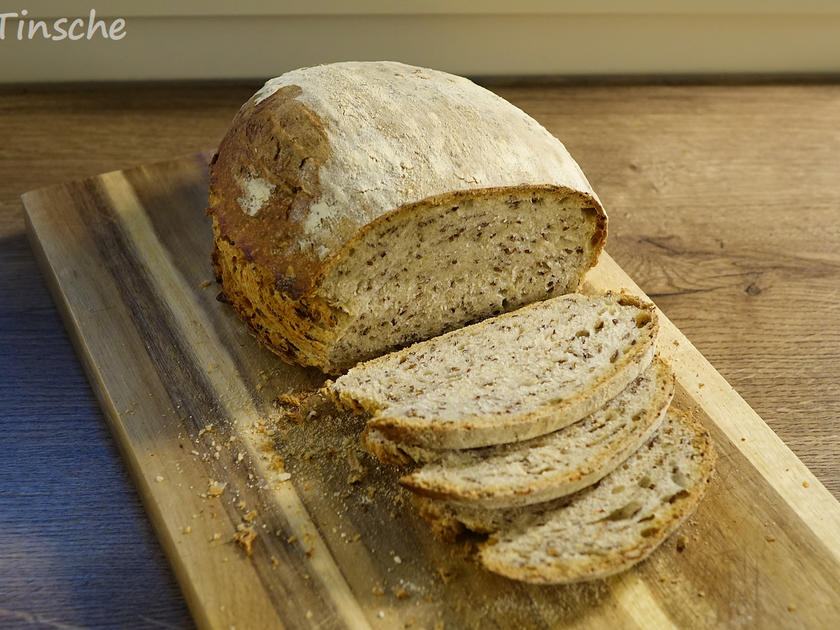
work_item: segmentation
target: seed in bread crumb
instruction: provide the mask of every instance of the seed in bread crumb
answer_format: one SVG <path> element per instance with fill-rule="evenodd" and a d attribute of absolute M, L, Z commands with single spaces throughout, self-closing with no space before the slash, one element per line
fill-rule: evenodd
<path fill-rule="evenodd" d="M 809 483 L 807 481 L 803 481 L 802 484 L 802 485 L 804 488 L 808 488 L 809 487 Z"/>
<path fill-rule="evenodd" d="M 257 536 L 256 532 L 251 526 L 245 527 L 241 527 L 241 523 L 237 533 L 233 535 L 233 539 L 242 549 L 246 556 L 250 557 L 253 552 L 253 544 Z"/>

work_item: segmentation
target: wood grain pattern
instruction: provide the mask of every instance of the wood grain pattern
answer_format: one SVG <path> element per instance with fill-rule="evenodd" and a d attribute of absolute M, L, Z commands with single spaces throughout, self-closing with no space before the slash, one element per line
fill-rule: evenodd
<path fill-rule="evenodd" d="M 206 155 L 104 175 L 27 194 L 24 198 L 34 246 L 68 327 L 198 624 L 203 627 L 398 627 L 414 618 L 415 627 L 558 627 L 689 627 L 719 625 L 762 627 L 827 627 L 838 615 L 840 505 L 670 323 L 663 325 L 663 350 L 677 369 L 681 404 L 693 406 L 713 433 L 721 454 L 720 472 L 696 516 L 680 530 L 689 542 L 681 553 L 671 540 L 637 569 L 604 582 L 570 587 L 530 587 L 482 572 L 469 560 L 469 548 L 437 544 L 394 486 L 392 477 L 355 449 L 358 422 L 323 409 L 302 423 L 284 421 L 272 401 L 286 392 L 318 386 L 319 374 L 287 366 L 256 345 L 227 307 L 216 301 L 208 263 L 210 237 L 205 216 L 206 171 Z M 592 288 L 638 288 L 607 256 L 588 279 Z M 247 558 L 231 541 L 239 526 L 253 525 L 257 535 L 253 555 Z M 220 496 L 213 497 L 211 479 L 226 484 Z M 438 568 L 453 572 L 452 582 L 443 584 Z M 360 467 L 362 480 L 347 481 Z"/>

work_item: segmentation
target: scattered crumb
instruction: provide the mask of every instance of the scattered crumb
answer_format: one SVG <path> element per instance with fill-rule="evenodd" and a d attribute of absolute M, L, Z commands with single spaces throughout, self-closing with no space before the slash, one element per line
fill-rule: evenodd
<path fill-rule="evenodd" d="M 237 504 L 237 508 L 241 510 L 244 510 L 247 504 L 245 500 L 243 499 L 244 500 L 240 500 Z"/>
<path fill-rule="evenodd" d="M 699 591 L 698 593 L 698 597 L 703 598 L 705 597 L 705 595 L 704 591 Z"/>
<path fill-rule="evenodd" d="M 289 481 L 291 478 L 291 474 L 287 472 L 282 472 L 284 473 L 280 473 L 277 477 L 278 481 L 282 482 Z"/>
<path fill-rule="evenodd" d="M 354 535 L 352 539 L 353 542 L 357 542 L 360 541 L 361 537 L 361 534 L 358 533 Z"/>
<path fill-rule="evenodd" d="M 378 596 L 383 596 L 384 594 L 384 590 L 381 586 L 377 585 L 377 586 L 373 587 L 372 591 L 373 595 Z"/>
<path fill-rule="evenodd" d="M 686 547 L 688 543 L 688 537 L 685 535 L 679 535 L 676 540 L 676 550 L 679 552 L 683 552 Z"/>
<path fill-rule="evenodd" d="M 706 385 L 703 383 L 699 383 L 699 386 L 697 387 L 702 388 Z"/>
<path fill-rule="evenodd" d="M 211 497 L 217 497 L 221 495 L 224 491 L 226 487 L 227 483 L 223 482 L 219 482 L 214 480 L 210 480 L 207 495 Z"/>
<path fill-rule="evenodd" d="M 347 459 L 350 469 L 347 479 L 347 483 L 350 484 L 358 483 L 364 478 L 365 470 L 358 458 L 357 454 L 351 449 L 347 454 Z"/>
<path fill-rule="evenodd" d="M 164 481 L 165 479 L 162 475 L 158 475 L 155 477 L 155 481 L 158 483 L 160 483 Z"/>
<path fill-rule="evenodd" d="M 440 577 L 444 584 L 448 584 L 454 580 L 455 576 L 455 572 L 451 568 L 447 567 L 440 567 L 438 570 Z"/>
<path fill-rule="evenodd" d="M 787 607 L 788 612 L 793 612 L 797 610 L 797 609 L 796 605 L 792 604 L 789 604 Z"/>
<path fill-rule="evenodd" d="M 772 536 L 767 536 L 766 539 L 767 542 L 771 543 L 776 541 L 776 538 Z"/>
<path fill-rule="evenodd" d="M 377 614 L 378 618 L 384 618 L 385 614 L 384 615 L 384 611 L 380 610 Z"/>
<path fill-rule="evenodd" d="M 298 538 L 294 535 L 287 537 L 287 543 L 292 544 L 290 543 L 294 543 L 297 539 Z"/>
<path fill-rule="evenodd" d="M 745 437 L 741 437 L 741 441 L 744 442 L 746 441 L 746 438 Z"/>
<path fill-rule="evenodd" d="M 203 289 L 207 288 L 212 285 L 212 281 L 208 280 L 204 280 L 206 281 L 201 282 L 200 287 Z"/>
<path fill-rule="evenodd" d="M 402 587 L 398 587 L 394 590 L 394 594 L 396 598 L 401 600 L 408 599 L 410 596 L 408 592 Z"/>
<path fill-rule="evenodd" d="M 802 484 L 802 485 L 804 488 L 808 488 L 809 487 L 809 483 L 807 481 L 803 481 Z"/>
<path fill-rule="evenodd" d="M 400 556 L 394 556 L 393 561 L 397 564 L 401 564 L 402 562 L 402 558 L 401 560 Z"/>
<path fill-rule="evenodd" d="M 247 513 L 243 516 L 243 520 L 249 523 L 253 521 L 256 517 L 257 515 L 257 511 L 255 510 L 251 510 L 251 511 Z"/>
<path fill-rule="evenodd" d="M 215 542 L 220 540 L 222 536 L 221 537 L 221 533 L 215 532 L 212 537 L 211 542 Z"/>
<path fill-rule="evenodd" d="M 252 526 L 238 528 L 238 532 L 234 534 L 233 539 L 243 550 L 246 556 L 250 557 L 253 552 L 253 543 L 257 536 L 256 532 Z"/>
<path fill-rule="evenodd" d="M 313 616 L 313 614 L 311 610 L 307 610 L 306 615 L 305 615 L 307 619 L 311 619 Z"/>
<path fill-rule="evenodd" d="M 278 567 L 280 563 L 278 558 L 276 556 L 272 555 L 271 557 L 271 561 L 274 568 Z"/>
<path fill-rule="evenodd" d="M 185 535 L 190 535 L 191 533 L 191 528 L 190 526 L 186 526 L 185 528 L 184 526 L 183 533 Z"/>
<path fill-rule="evenodd" d="M 445 625 L 443 621 L 438 621 L 435 626 L 435 630 L 444 630 L 445 626 Z"/>

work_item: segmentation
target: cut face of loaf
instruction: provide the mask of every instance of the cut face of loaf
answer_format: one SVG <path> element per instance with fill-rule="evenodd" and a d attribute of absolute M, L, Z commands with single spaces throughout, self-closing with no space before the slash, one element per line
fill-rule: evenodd
<path fill-rule="evenodd" d="M 455 451 L 438 451 L 436 461 L 422 467 L 401 479 L 401 483 L 418 494 L 455 503 L 492 508 L 512 507 L 548 501 L 577 491 L 596 482 L 624 461 L 656 432 L 662 422 L 674 393 L 674 376 L 660 359 L 655 359 L 647 370 L 607 404 L 582 420 L 555 432 L 526 441 L 483 448 Z"/>
<path fill-rule="evenodd" d="M 514 579 L 535 583 L 567 583 L 606 577 L 626 569 L 645 558 L 692 513 L 704 493 L 713 471 L 715 455 L 710 436 L 698 422 L 686 414 L 672 408 L 656 435 L 614 471 L 595 485 L 568 497 L 543 504 L 504 510 L 485 510 L 452 505 L 426 500 L 422 510 L 425 516 L 432 519 L 439 532 L 451 532 L 458 522 L 474 531 L 492 533 L 479 552 L 479 560 L 487 569 Z"/>
<path fill-rule="evenodd" d="M 240 109 L 210 166 L 210 214 L 214 221 L 213 263 L 225 296 L 259 340 L 286 359 L 336 374 L 365 359 L 535 301 L 576 290 L 586 270 L 595 264 L 605 241 L 607 218 L 588 182 L 561 143 L 524 112 L 468 80 L 448 74 L 391 62 L 349 62 L 299 69 L 272 80 Z"/>
<path fill-rule="evenodd" d="M 360 365 L 327 386 L 327 391 L 340 405 L 372 414 L 368 426 L 396 442 L 436 449 L 468 448 L 526 440 L 565 427 L 600 408 L 628 385 L 652 362 L 659 325 L 654 307 L 627 295 L 606 294 L 596 297 L 572 294 L 529 305 L 519 310 L 463 328 Z"/>

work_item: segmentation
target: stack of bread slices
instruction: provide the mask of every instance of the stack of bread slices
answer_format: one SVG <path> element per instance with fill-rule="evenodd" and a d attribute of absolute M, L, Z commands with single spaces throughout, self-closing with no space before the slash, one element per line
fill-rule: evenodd
<path fill-rule="evenodd" d="M 584 295 L 576 293 L 545 300 L 358 365 L 326 387 L 338 404 L 370 415 L 363 440 L 368 450 L 384 462 L 408 468 L 400 482 L 416 494 L 420 510 L 441 538 L 450 538 L 465 529 L 490 535 L 479 551 L 480 562 L 490 571 L 533 583 L 567 583 L 603 577 L 624 570 L 649 555 L 694 510 L 705 489 L 713 469 L 714 452 L 709 435 L 691 416 L 670 407 L 675 385 L 673 373 L 655 353 L 659 324 L 654 306 L 624 294 Z"/>

